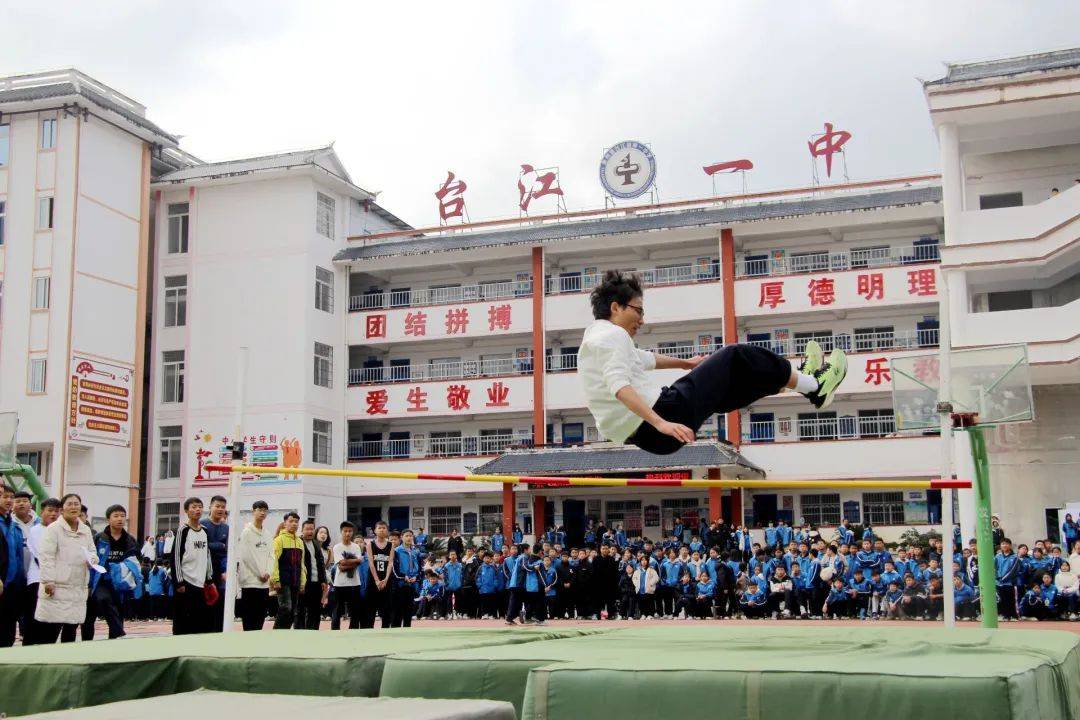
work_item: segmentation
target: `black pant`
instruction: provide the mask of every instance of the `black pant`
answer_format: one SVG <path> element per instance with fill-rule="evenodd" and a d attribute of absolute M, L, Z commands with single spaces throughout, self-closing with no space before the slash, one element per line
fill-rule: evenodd
<path fill-rule="evenodd" d="M 5 587 L 2 595 L 0 593 L 0 647 L 13 647 L 16 636 L 16 630 L 23 612 L 23 596 L 26 591 L 25 585 L 13 584 Z"/>
<path fill-rule="evenodd" d="M 43 624 L 36 620 L 35 616 L 38 597 L 39 583 L 33 583 L 26 586 L 23 598 L 23 611 L 19 623 L 20 633 L 23 645 L 39 644 Z"/>
<path fill-rule="evenodd" d="M 393 603 L 393 620 L 392 627 L 411 627 L 412 620 L 416 607 L 415 601 L 416 597 L 414 589 L 415 585 L 402 581 L 394 588 Z"/>
<path fill-rule="evenodd" d="M 664 585 L 658 585 L 656 593 L 657 602 L 659 606 L 660 614 L 665 615 L 673 615 L 678 593 L 674 588 Z"/>
<path fill-rule="evenodd" d="M 254 631 L 263 629 L 267 614 L 267 608 L 269 597 L 268 588 L 249 587 L 241 590 L 241 618 L 244 631 Z"/>
<path fill-rule="evenodd" d="M 1007 586 L 997 586 L 997 602 L 999 615 L 1004 618 L 1011 618 L 1015 619 L 1018 617 L 1017 610 L 1017 594 L 1015 586 L 1009 585 Z"/>
<path fill-rule="evenodd" d="M 331 630 L 340 630 L 341 617 L 347 613 L 349 617 L 349 629 L 358 629 L 364 616 L 363 600 L 360 586 L 338 586 L 334 588 L 335 602 L 331 617 Z"/>
<path fill-rule="evenodd" d="M 58 638 L 63 643 L 75 643 L 78 625 L 76 624 L 42 623 L 38 622 L 35 632 L 34 644 L 55 644 Z"/>
<path fill-rule="evenodd" d="M 673 615 L 678 616 L 683 610 L 688 618 L 695 614 L 695 600 L 693 596 L 679 594 L 675 602 Z"/>
<path fill-rule="evenodd" d="M 90 599 L 93 606 L 93 616 L 98 617 L 103 617 L 108 625 L 109 638 L 114 639 L 125 635 L 121 610 L 121 602 L 111 583 L 102 577 L 98 582 Z M 84 624 L 83 640 L 92 640 L 94 636 L 94 622 Z"/>
<path fill-rule="evenodd" d="M 380 591 L 373 581 L 369 581 L 367 604 L 367 611 L 370 615 L 370 624 L 364 624 L 365 627 L 374 627 L 374 620 L 377 614 L 381 619 L 381 628 L 393 627 L 394 617 L 394 590 L 392 584 L 389 583 Z"/>
<path fill-rule="evenodd" d="M 506 615 L 506 621 L 511 622 L 519 617 L 523 620 L 526 619 L 526 614 L 522 612 L 522 608 L 526 595 L 524 589 L 520 588 L 508 588 L 508 595 L 509 598 Z"/>
<path fill-rule="evenodd" d="M 283 586 L 278 589 L 276 597 L 278 606 L 273 629 L 291 629 L 297 612 L 297 608 L 300 602 L 300 596 L 299 587 Z"/>
<path fill-rule="evenodd" d="M 218 592 L 217 602 L 207 608 L 207 613 L 208 631 L 214 631 L 219 632 L 223 631 L 224 621 L 225 585 L 223 582 L 219 583 L 215 582 Z"/>
<path fill-rule="evenodd" d="M 178 635 L 204 633 L 209 629 L 207 613 L 207 606 L 203 589 L 185 581 L 177 590 L 174 599 L 173 634 Z M 84 624 L 84 641 L 85 639 L 85 622 Z M 179 592 L 182 586 L 184 592 Z"/>
<path fill-rule="evenodd" d="M 545 596 L 543 591 L 526 592 L 525 602 L 527 609 L 527 616 L 538 622 L 546 620 L 546 603 Z"/>
<path fill-rule="evenodd" d="M 790 382 L 792 367 L 789 361 L 767 349 L 751 345 L 737 344 L 723 347 L 713 353 L 691 371 L 663 389 L 653 408 L 665 420 L 685 425 L 697 431 L 707 419 L 713 415 L 741 409 L 764 397 L 778 393 Z M 663 455 L 674 453 L 684 444 L 679 440 L 662 434 L 650 424 L 643 422 L 626 441 L 652 453 Z"/>
<path fill-rule="evenodd" d="M 499 613 L 498 606 L 498 593 L 479 594 L 479 611 L 481 616 L 497 617 Z"/>
<path fill-rule="evenodd" d="M 776 592 L 770 592 L 767 597 L 767 612 L 774 613 L 780 612 L 780 605 L 783 603 L 785 610 L 792 614 L 798 614 L 798 609 L 794 600 L 794 593 L 790 590 Z"/>
<path fill-rule="evenodd" d="M 966 618 L 975 619 L 978 609 L 978 604 L 973 601 L 963 601 L 955 603 L 955 616 L 958 618 Z"/>
<path fill-rule="evenodd" d="M 321 621 L 322 603 L 322 588 L 320 583 L 306 583 L 305 592 L 301 594 L 297 603 L 293 627 L 299 629 L 318 630 Z"/>

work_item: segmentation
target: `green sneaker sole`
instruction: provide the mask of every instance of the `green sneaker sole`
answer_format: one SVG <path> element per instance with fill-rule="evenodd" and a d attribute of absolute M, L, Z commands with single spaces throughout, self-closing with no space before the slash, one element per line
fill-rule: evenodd
<path fill-rule="evenodd" d="M 847 372 L 847 360 L 846 355 L 841 349 L 834 349 L 830 355 L 828 361 L 829 367 L 824 373 L 818 392 L 824 399 L 820 408 L 825 408 L 831 405 L 834 395 L 846 376 Z"/>
<path fill-rule="evenodd" d="M 813 376 L 822 366 L 824 362 L 823 352 L 818 342 L 814 340 L 809 340 L 804 349 L 804 360 L 800 368 L 800 372 Z"/>

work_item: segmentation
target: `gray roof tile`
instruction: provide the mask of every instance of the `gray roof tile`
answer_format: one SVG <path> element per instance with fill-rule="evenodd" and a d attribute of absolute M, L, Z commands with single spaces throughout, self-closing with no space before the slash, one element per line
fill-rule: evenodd
<path fill-rule="evenodd" d="M 848 212 L 941 202 L 941 186 L 926 186 L 862 194 L 843 194 L 826 197 L 715 208 L 674 211 L 655 214 L 520 227 L 508 230 L 432 237 L 417 237 L 365 246 L 357 245 L 343 249 L 333 259 L 338 262 L 513 245 L 545 243 L 588 236 L 607 235 L 673 228 L 714 225 L 817 214 Z"/>
<path fill-rule="evenodd" d="M 476 468 L 473 472 L 480 474 L 526 475 L 537 476 L 551 475 L 566 476 L 574 475 L 701 467 L 739 466 L 743 471 L 764 476 L 764 471 L 746 459 L 731 446 L 715 442 L 697 442 L 686 446 L 671 455 L 655 455 L 632 446 L 584 447 L 519 450 L 512 450 Z"/>
<path fill-rule="evenodd" d="M 946 76 L 937 80 L 926 82 L 928 86 L 965 82 L 996 77 L 1003 77 L 1035 72 L 1042 72 L 1072 67 L 1080 67 L 1080 48 L 1067 49 L 1030 55 L 988 61 L 965 63 L 948 64 Z"/>

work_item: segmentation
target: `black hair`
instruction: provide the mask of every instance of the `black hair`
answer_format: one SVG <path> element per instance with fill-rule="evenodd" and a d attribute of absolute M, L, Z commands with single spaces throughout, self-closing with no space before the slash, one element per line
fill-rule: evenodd
<path fill-rule="evenodd" d="M 118 504 L 115 504 L 110 506 L 106 509 L 105 516 L 107 520 L 113 513 L 117 512 L 121 512 L 127 514 L 126 510 L 123 506 Z"/>
<path fill-rule="evenodd" d="M 606 270 L 599 284 L 591 292 L 590 298 L 594 319 L 608 319 L 611 315 L 611 303 L 615 302 L 625 307 L 632 299 L 643 296 L 640 276 L 635 273 L 626 273 L 616 270 Z"/>
<path fill-rule="evenodd" d="M 302 527 L 306 527 L 308 525 L 312 525 L 314 528 L 315 524 L 315 520 L 311 518 L 308 518 L 303 521 L 302 526 Z"/>
<path fill-rule="evenodd" d="M 29 500 L 32 499 L 32 495 L 28 492 L 23 490 L 21 490 L 14 493 L 14 499 L 24 498 Z"/>
<path fill-rule="evenodd" d="M 80 502 L 81 509 L 85 511 L 85 505 L 82 505 L 82 501 L 80 496 L 75 493 L 68 493 L 59 500 L 62 507 L 68 499 L 73 497 L 79 500 Z"/>
<path fill-rule="evenodd" d="M 291 518 L 296 518 L 299 522 L 299 514 L 294 511 L 288 511 L 284 516 L 283 520 L 287 520 Z"/>
<path fill-rule="evenodd" d="M 186 512 L 192 504 L 197 504 L 202 505 L 202 500 L 197 497 L 189 497 L 184 501 L 183 508 Z"/>
<path fill-rule="evenodd" d="M 263 500 L 256 500 L 252 505 L 252 511 L 259 509 L 266 510 L 268 511 L 269 509 L 267 502 Z"/>
<path fill-rule="evenodd" d="M 218 495 L 213 495 L 210 501 L 211 506 L 214 502 L 219 502 L 227 506 L 227 500 L 224 496 Z"/>
<path fill-rule="evenodd" d="M 349 528 L 354 531 L 357 529 L 355 524 L 350 521 L 345 520 L 341 523 L 338 530 L 343 530 Z"/>
<path fill-rule="evenodd" d="M 46 508 L 54 508 L 58 510 L 61 509 L 62 505 L 59 499 L 51 497 L 43 501 L 40 506 L 43 511 Z"/>
<path fill-rule="evenodd" d="M 0 493 L 5 494 L 14 494 L 16 491 L 14 487 L 6 483 L 0 485 Z"/>

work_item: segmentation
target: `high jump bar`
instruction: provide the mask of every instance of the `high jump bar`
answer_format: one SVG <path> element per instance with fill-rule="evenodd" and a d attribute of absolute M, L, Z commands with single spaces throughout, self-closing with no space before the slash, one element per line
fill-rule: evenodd
<path fill-rule="evenodd" d="M 217 463 L 203 466 L 206 471 L 262 475 L 271 474 L 369 478 L 374 479 L 389 479 L 524 484 L 545 487 L 666 487 L 776 489 L 799 488 L 918 489 L 971 489 L 971 482 L 967 480 L 938 479 L 920 480 L 773 480 L 659 479 L 535 476 L 413 473 L 405 472 L 352 470 L 344 469 L 233 465 Z"/>

